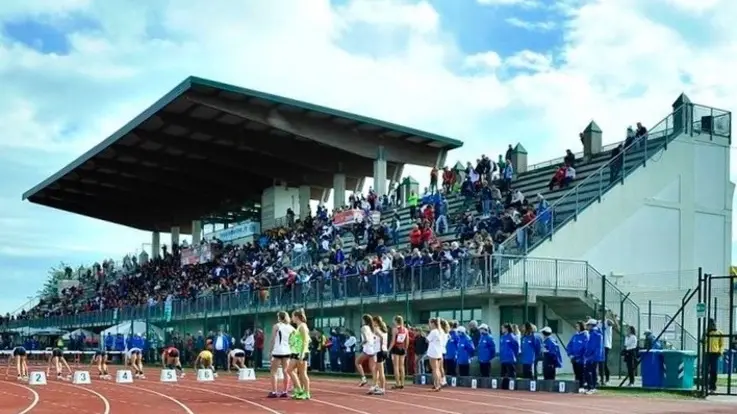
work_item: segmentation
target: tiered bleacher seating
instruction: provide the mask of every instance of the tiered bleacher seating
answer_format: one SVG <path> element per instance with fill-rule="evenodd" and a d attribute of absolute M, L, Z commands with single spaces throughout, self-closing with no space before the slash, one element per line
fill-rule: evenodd
<path fill-rule="evenodd" d="M 548 183 L 560 164 L 553 164 L 516 175 L 511 187 L 521 191 L 531 203 L 535 203 L 537 194 L 541 194 L 554 208 L 554 229 L 558 229 L 584 207 L 596 200 L 617 182 L 609 183 L 610 175 L 609 166 L 604 167 L 611 159 L 613 149 L 608 149 L 587 160 L 580 158 L 576 160 L 577 179 L 565 189 L 549 190 Z M 448 199 L 448 209 L 449 229 L 444 233 L 437 236 L 440 240 L 450 242 L 456 240 L 455 224 L 453 220 L 462 212 L 464 198 L 455 194 Z M 411 226 L 409 207 L 401 207 L 396 210 L 402 224 L 399 233 L 399 249 L 409 246 L 409 234 Z M 645 158 L 645 149 L 644 144 L 641 149 L 628 152 L 622 172 L 631 172 L 636 164 L 642 163 Z M 526 248 L 519 249 L 515 243 L 505 243 L 505 255 L 524 255 L 542 240 L 538 238 L 530 242 Z M 344 253 L 350 252 L 355 244 L 352 234 L 347 232 L 342 236 Z M 648 140 L 648 148 L 652 149 L 661 145 L 665 138 L 664 136 Z M 382 214 L 382 223 L 389 224 L 392 214 Z M 592 175 L 597 179 L 592 179 Z"/>

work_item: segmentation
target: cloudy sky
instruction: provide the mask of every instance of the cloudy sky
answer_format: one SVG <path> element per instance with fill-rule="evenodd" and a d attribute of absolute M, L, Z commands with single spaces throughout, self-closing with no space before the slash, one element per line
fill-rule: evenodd
<path fill-rule="evenodd" d="M 603 128 L 605 143 L 622 140 L 627 125 L 639 121 L 652 126 L 668 114 L 673 100 L 684 90 L 694 102 L 735 110 L 737 100 L 737 31 L 730 16 L 737 16 L 737 2 L 714 0 L 609 0 L 605 1 L 549 0 L 228 0 L 205 2 L 190 0 L 5 0 L 0 5 L 0 205 L 0 275 L 4 286 L 21 287 L 0 290 L 0 312 L 14 310 L 42 285 L 48 268 L 63 260 L 74 264 L 121 257 L 150 241 L 148 234 L 19 201 L 21 194 L 113 132 L 187 76 L 196 75 L 355 112 L 460 138 L 467 144 L 449 157 L 452 161 L 501 152 L 508 143 L 523 142 L 533 163 L 560 155 L 565 148 L 580 150 L 577 134 L 592 118 Z"/>

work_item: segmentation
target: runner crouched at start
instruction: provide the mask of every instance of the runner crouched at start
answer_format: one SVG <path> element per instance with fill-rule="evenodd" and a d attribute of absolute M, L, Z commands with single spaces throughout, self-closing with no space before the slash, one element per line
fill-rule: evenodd
<path fill-rule="evenodd" d="M 213 373 L 213 377 L 217 378 L 217 374 L 214 366 L 213 365 L 213 360 L 214 360 L 212 352 L 208 349 L 207 349 L 200 352 L 196 359 L 194 364 L 195 370 L 204 369 L 210 369 Z"/>
<path fill-rule="evenodd" d="M 180 354 L 179 350 L 175 347 L 171 346 L 164 349 L 161 355 L 162 364 L 165 369 L 175 369 L 179 375 L 182 379 L 185 375 L 183 371 L 180 359 Z"/>
<path fill-rule="evenodd" d="M 236 348 L 229 352 L 228 361 L 228 370 L 229 372 L 232 368 L 236 368 L 238 370 L 246 368 L 245 363 L 246 354 L 244 350 Z"/>
<path fill-rule="evenodd" d="M 96 366 L 98 371 L 99 377 L 102 379 L 111 379 L 108 373 L 107 364 L 107 352 L 104 350 L 96 350 L 91 362 L 90 367 Z"/>
<path fill-rule="evenodd" d="M 143 371 L 142 354 L 142 349 L 134 347 L 134 348 L 129 349 L 125 356 L 125 365 L 131 364 L 130 365 L 134 372 L 135 377 L 141 379 L 146 379 Z"/>

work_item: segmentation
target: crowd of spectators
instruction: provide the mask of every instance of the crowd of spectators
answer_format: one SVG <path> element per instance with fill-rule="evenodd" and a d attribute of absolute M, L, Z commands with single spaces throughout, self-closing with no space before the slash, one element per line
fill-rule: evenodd
<path fill-rule="evenodd" d="M 112 261 L 93 266 L 78 286 L 67 288 L 56 297 L 43 298 L 39 305 L 15 316 L 20 318 L 43 317 L 130 306 L 153 305 L 170 300 L 214 295 L 225 292 L 244 293 L 253 300 L 282 300 L 285 295 L 299 300 L 300 295 L 313 294 L 329 298 L 426 287 L 460 288 L 494 279 L 491 255 L 503 252 L 503 242 L 512 238 L 518 246 L 525 245 L 531 236 L 549 234 L 553 224 L 551 206 L 542 194 L 525 194 L 514 185 L 513 147 L 509 145 L 508 150 L 495 161 L 484 155 L 464 166 L 433 168 L 430 173 L 430 184 L 421 196 L 412 191 L 403 198 L 399 187 L 391 189 L 388 194 L 380 195 L 371 188 L 366 194 L 351 194 L 345 206 L 330 213 L 323 205 L 318 206 L 316 213 L 298 221 L 293 211 L 287 211 L 286 226 L 264 232 L 255 242 L 242 245 L 226 245 L 216 240 L 210 241 L 214 257 L 205 263 L 181 266 L 179 245 L 159 255 L 139 264 L 135 258 L 126 258 L 115 278 L 106 277 L 116 271 Z M 576 176 L 574 154 L 568 149 L 563 163 L 550 181 L 549 190 L 568 187 Z M 336 226 L 332 217 L 349 209 L 364 212 L 358 220 Z M 647 130 L 638 123 L 637 133 L 628 134 L 628 144 L 647 136 Z M 281 285 L 282 293 L 269 296 L 267 289 Z M 450 211 L 449 202 L 461 199 L 461 208 Z M 399 207 L 408 207 L 409 219 L 400 212 Z M 346 238 L 353 239 L 352 247 L 347 248 Z M 295 256 L 304 258 L 294 263 Z"/>

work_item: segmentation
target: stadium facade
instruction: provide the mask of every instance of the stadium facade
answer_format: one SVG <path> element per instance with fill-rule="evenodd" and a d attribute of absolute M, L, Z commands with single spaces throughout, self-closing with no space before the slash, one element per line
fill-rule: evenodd
<path fill-rule="evenodd" d="M 602 146 L 601 131 L 593 122 L 585 132 L 584 153 L 578 155 L 577 178 L 569 190 L 550 193 L 546 185 L 562 159 L 527 166 L 525 150 L 517 146 L 515 187 L 530 197 L 543 192 L 552 205 L 553 219 L 542 237 L 522 236 L 507 240 L 493 257 L 468 258 L 451 267 L 433 266 L 407 271 L 394 271 L 368 284 L 362 277 L 347 278 L 340 283 L 309 282 L 292 289 L 274 287 L 268 292 L 240 292 L 132 309 L 113 309 L 95 313 L 16 322 L 16 329 L 54 326 L 65 329 L 84 327 L 104 328 L 123 320 L 141 319 L 189 333 L 224 326 L 235 334 L 253 326 L 268 326 L 276 310 L 304 306 L 317 326 L 343 326 L 358 329 L 363 312 L 382 314 L 386 319 L 402 313 L 411 321 L 423 321 L 434 315 L 462 321 L 479 320 L 495 328 L 508 321 L 551 326 L 564 344 L 572 336 L 575 322 L 589 315 L 617 320 L 621 325 L 658 331 L 679 307 L 683 294 L 696 284 L 698 271 L 727 275 L 730 262 L 733 183 L 729 181 L 731 130 L 731 113 L 695 104 L 683 95 L 673 104 L 672 112 L 650 129 L 647 137 L 613 157 L 612 151 L 617 145 Z M 288 161 L 311 170 L 313 182 L 296 177 L 275 177 L 250 194 L 261 202 L 263 230 L 277 224 L 280 211 L 295 207 L 296 215 L 304 215 L 310 199 L 325 200 L 325 191 L 335 190 L 337 204 L 348 187 L 360 189 L 364 176 L 373 175 L 378 193 L 386 193 L 387 182 L 400 180 L 405 163 L 443 167 L 448 151 L 462 143 L 405 128 L 257 93 L 237 98 L 244 90 L 204 80 L 190 79 L 162 101 L 171 107 L 150 109 L 116 139 L 133 134 L 142 139 L 155 134 L 151 119 L 166 120 L 196 133 L 202 122 L 211 124 L 206 134 L 214 142 L 233 131 L 222 126 L 241 118 L 250 132 L 269 130 L 275 139 L 295 138 L 299 145 L 311 139 L 334 158 L 311 161 L 328 163 L 326 170 L 317 171 L 315 165 L 304 166 L 304 159 Z M 158 215 L 161 222 L 124 222 L 119 214 L 103 212 L 112 205 L 101 202 L 99 207 L 83 211 L 69 207 L 78 203 L 39 196 L 72 171 L 67 169 L 23 196 L 33 201 L 152 231 L 155 247 L 159 246 L 158 231 L 183 228 Z M 689 309 L 685 323 L 669 339 L 675 346 L 695 347 L 695 309 Z M 655 298 L 663 318 L 654 322 L 648 301 Z M 612 359 L 617 359 L 623 329 L 616 329 Z M 215 144 L 208 150 L 226 159 L 229 146 Z M 174 112 L 208 121 L 172 120 Z M 191 233 L 199 239 L 198 216 L 192 216 Z M 721 297 L 718 320 L 723 320 L 728 297 Z M 450 214 L 461 209 L 461 200 L 450 200 Z M 186 212 L 204 215 L 215 206 L 211 205 Z M 138 174 L 117 168 L 113 173 L 129 177 Z M 220 110 L 218 119 L 197 112 Z M 410 216 L 406 208 L 398 210 L 403 221 Z M 195 109 L 181 105 L 182 100 L 200 105 Z M 277 148 L 262 151 L 278 158 Z M 352 125 L 340 134 L 335 132 L 344 124 Z M 131 155 L 155 157 L 142 150 Z M 103 152 L 114 140 L 97 149 Z M 455 235 L 447 234 L 442 240 L 452 240 Z M 73 169 L 90 161 L 81 160 Z"/>

